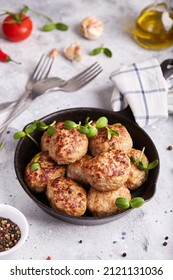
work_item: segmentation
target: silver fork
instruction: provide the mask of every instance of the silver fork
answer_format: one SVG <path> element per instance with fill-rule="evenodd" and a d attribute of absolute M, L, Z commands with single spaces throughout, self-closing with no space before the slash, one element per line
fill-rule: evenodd
<path fill-rule="evenodd" d="M 38 83 L 34 85 L 33 89 L 33 93 L 34 95 L 40 92 L 41 91 L 47 92 L 52 91 L 60 91 L 73 92 L 78 90 L 84 87 L 103 71 L 100 65 L 97 62 L 93 64 L 85 70 L 77 75 L 68 80 L 61 83 L 59 83 L 58 79 L 55 77 L 44 79 Z"/>
<path fill-rule="evenodd" d="M 0 113 L 5 110 L 8 109 L 13 108 L 11 107 L 15 107 L 14 106 L 17 101 L 18 100 L 12 100 L 14 101 L 9 101 L 1 103 L 0 104 Z"/>
<path fill-rule="evenodd" d="M 39 96 L 41 92 L 55 91 L 59 90 L 72 92 L 70 91 L 76 91 L 83 87 L 96 77 L 98 74 L 102 72 L 100 65 L 96 62 L 85 70 L 76 76 L 65 82 L 65 81 L 57 77 L 48 78 L 46 79 L 42 79 L 41 84 L 40 82 L 35 84 L 33 88 L 33 93 L 31 97 L 33 100 L 37 95 Z M 14 106 L 15 102 L 16 101 L 12 101 L 10 102 L 1 103 L 0 106 L 0 110 L 4 110 L 8 107 Z"/>
<path fill-rule="evenodd" d="M 33 73 L 29 79 L 26 85 L 25 91 L 23 95 L 18 99 L 13 109 L 10 113 L 7 118 L 1 126 L 0 124 L 0 147 L 2 147 L 5 137 L 5 132 L 7 128 L 9 123 L 22 112 L 25 106 L 25 100 L 29 97 L 32 92 L 33 87 L 34 83 L 42 79 L 45 79 L 48 75 L 51 69 L 53 62 L 54 58 L 43 54 L 40 59 L 38 63 L 35 68 L 34 72 Z"/>
<path fill-rule="evenodd" d="M 54 91 L 60 90 L 70 92 L 76 91 L 80 89 L 86 85 L 90 82 L 98 75 L 102 72 L 102 69 L 98 63 L 96 62 L 85 70 L 79 74 L 72 78 L 66 81 L 63 80 L 57 77 L 49 78 L 42 79 L 34 84 L 32 88 L 32 92 L 30 94 L 25 100 L 25 102 L 20 111 L 16 112 L 12 115 L 10 119 L 6 119 L 8 120 L 2 124 L 0 128 L 0 146 L 1 148 L 2 138 L 2 134 L 7 127 L 9 123 L 13 120 L 21 113 L 26 109 L 31 102 L 33 100 L 45 92 Z"/>

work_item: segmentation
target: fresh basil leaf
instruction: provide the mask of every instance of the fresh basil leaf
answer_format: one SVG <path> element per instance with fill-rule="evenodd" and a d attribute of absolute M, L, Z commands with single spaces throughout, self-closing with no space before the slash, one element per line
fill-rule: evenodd
<path fill-rule="evenodd" d="M 47 129 L 47 132 L 49 136 L 53 136 L 55 132 L 55 128 L 53 126 L 49 125 Z"/>
<path fill-rule="evenodd" d="M 56 29 L 63 31 L 67 31 L 68 30 L 68 26 L 66 24 L 62 23 L 56 23 L 55 25 Z"/>
<path fill-rule="evenodd" d="M 148 165 L 144 159 L 143 157 L 141 160 L 142 165 L 146 170 L 148 167 Z"/>
<path fill-rule="evenodd" d="M 68 120 L 67 119 L 64 123 L 64 127 L 67 129 L 73 129 L 77 127 L 77 125 L 74 121 Z"/>
<path fill-rule="evenodd" d="M 37 170 L 40 166 L 41 165 L 37 162 L 35 163 L 34 163 L 30 166 L 30 170 L 33 171 Z"/>
<path fill-rule="evenodd" d="M 40 155 L 36 156 L 35 156 L 33 160 L 35 164 L 37 161 L 38 163 L 39 158 L 40 160 Z"/>
<path fill-rule="evenodd" d="M 116 136 L 119 136 L 119 132 L 115 131 L 117 130 L 109 129 L 110 133 Z"/>
<path fill-rule="evenodd" d="M 149 163 L 148 168 L 148 170 L 154 169 L 158 164 L 159 161 L 157 160 L 152 161 L 154 162 Z"/>
<path fill-rule="evenodd" d="M 47 129 L 47 125 L 43 122 L 39 121 L 36 121 L 36 125 L 38 130 L 43 131 Z"/>
<path fill-rule="evenodd" d="M 130 201 L 130 206 L 133 208 L 137 208 L 141 207 L 144 203 L 144 199 L 141 197 L 134 197 L 136 198 L 132 198 Z"/>
<path fill-rule="evenodd" d="M 96 122 L 96 128 L 100 129 L 101 128 L 106 127 L 108 123 L 108 119 L 105 117 L 100 117 Z"/>
<path fill-rule="evenodd" d="M 33 123 L 26 127 L 25 131 L 28 135 L 29 134 L 36 130 L 37 126 L 35 122 L 33 122 Z"/>
<path fill-rule="evenodd" d="M 88 131 L 87 136 L 89 138 L 91 138 L 97 135 L 98 131 L 96 127 L 94 126 L 90 126 L 88 129 L 89 133 Z"/>
<path fill-rule="evenodd" d="M 15 133 L 14 133 L 13 137 L 16 141 L 17 140 L 26 136 L 26 133 L 23 131 L 19 131 Z"/>
<path fill-rule="evenodd" d="M 56 25 L 56 24 L 52 22 L 53 23 L 49 23 L 44 25 L 43 24 L 42 31 L 47 32 L 49 32 L 55 29 Z"/>
<path fill-rule="evenodd" d="M 125 209 L 129 208 L 130 204 L 129 205 L 129 200 L 126 198 L 122 197 L 118 197 L 115 202 L 115 204 L 118 208 Z"/>
<path fill-rule="evenodd" d="M 105 49 L 104 47 L 103 52 L 107 57 L 112 57 L 112 53 L 110 49 L 106 48 Z"/>
<path fill-rule="evenodd" d="M 80 133 L 88 135 L 87 134 L 89 133 L 89 129 L 87 127 L 80 125 L 79 128 Z"/>
<path fill-rule="evenodd" d="M 98 47 L 100 48 L 96 48 L 92 50 L 89 54 L 92 56 L 97 55 L 101 53 L 103 49 L 102 47 Z"/>

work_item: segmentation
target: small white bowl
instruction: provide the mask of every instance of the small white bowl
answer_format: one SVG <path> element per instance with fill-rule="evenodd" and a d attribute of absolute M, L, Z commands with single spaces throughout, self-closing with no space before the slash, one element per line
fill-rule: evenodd
<path fill-rule="evenodd" d="M 28 223 L 24 215 L 16 208 L 9 205 L 1 204 L 0 205 L 0 217 L 6 218 L 10 220 L 18 225 L 21 231 L 21 237 L 19 241 L 17 242 L 15 246 L 6 251 L 0 252 L 0 258 L 7 255 L 12 253 L 19 249 L 24 243 L 28 236 L 29 228 Z"/>

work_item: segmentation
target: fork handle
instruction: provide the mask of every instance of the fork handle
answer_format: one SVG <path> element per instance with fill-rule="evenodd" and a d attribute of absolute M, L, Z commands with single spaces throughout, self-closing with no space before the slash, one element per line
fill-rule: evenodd
<path fill-rule="evenodd" d="M 12 117 L 8 117 L 10 118 L 6 120 L 0 128 L 0 149 L 4 146 L 5 140 L 5 136 L 6 130 L 9 124 L 10 123 L 19 115 L 27 108 L 31 101 L 32 100 L 28 98 L 24 104 L 22 104 L 24 105 L 20 107 L 18 111 L 17 110 L 13 112 L 14 113 L 9 115 Z"/>
<path fill-rule="evenodd" d="M 14 101 L 8 101 L 0 104 L 0 113 L 4 111 L 5 110 L 10 110 L 11 107 L 11 110 L 14 106 L 16 102 L 16 100 L 12 100 Z"/>
<path fill-rule="evenodd" d="M 24 104 L 18 109 L 18 105 L 17 108 L 15 105 L 15 109 L 17 110 L 13 110 L 8 117 L 0 127 L 0 133 L 4 133 L 2 132 L 5 131 L 9 124 L 10 123 L 18 116 L 24 111 L 25 111 L 29 104 L 30 104 L 31 100 L 29 99 L 30 98 L 26 99 Z M 1 135 L 0 134 L 0 139 L 1 139 Z M 0 141 L 1 143 L 1 140 Z"/>
<path fill-rule="evenodd" d="M 22 109 L 25 103 L 23 102 L 28 99 L 27 98 L 27 97 L 31 92 L 32 91 L 28 90 L 24 92 L 26 93 L 24 94 L 20 97 L 10 113 L 7 117 L 3 124 L 1 125 L 0 126 L 0 133 L 2 129 L 11 122 L 12 122 L 13 119 L 19 115 L 21 111 L 20 109 Z"/>

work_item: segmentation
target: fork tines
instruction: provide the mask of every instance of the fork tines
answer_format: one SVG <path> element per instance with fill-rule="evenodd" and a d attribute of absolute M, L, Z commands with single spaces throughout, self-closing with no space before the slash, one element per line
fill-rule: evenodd
<path fill-rule="evenodd" d="M 96 77 L 97 75 L 103 71 L 100 65 L 96 62 L 93 64 L 85 70 L 70 80 L 74 79 L 72 80 L 74 80 L 79 83 L 81 82 L 79 81 L 83 82 L 86 81 L 84 82 L 90 81 Z"/>
<path fill-rule="evenodd" d="M 37 65 L 33 74 L 33 78 L 37 80 L 39 80 L 43 78 L 43 74 L 45 78 L 46 77 L 47 77 L 49 73 L 52 66 L 52 64 L 54 60 L 54 58 L 43 54 L 40 59 Z"/>

